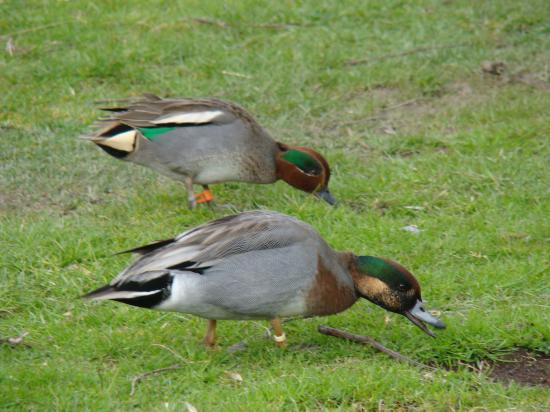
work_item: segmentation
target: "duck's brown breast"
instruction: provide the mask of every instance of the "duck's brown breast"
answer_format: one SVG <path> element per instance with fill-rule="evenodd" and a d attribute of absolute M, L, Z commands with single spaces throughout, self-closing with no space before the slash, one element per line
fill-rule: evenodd
<path fill-rule="evenodd" d="M 320 256 L 318 259 L 318 270 L 313 284 L 306 297 L 306 306 L 308 316 L 323 316 L 338 313 L 345 310 L 354 304 L 358 298 L 352 283 L 344 281 L 341 276 L 326 266 Z"/>

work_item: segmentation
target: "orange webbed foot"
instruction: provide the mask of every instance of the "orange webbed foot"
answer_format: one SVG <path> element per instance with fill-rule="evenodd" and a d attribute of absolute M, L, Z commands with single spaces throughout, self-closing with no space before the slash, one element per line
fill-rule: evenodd
<path fill-rule="evenodd" d="M 213 193 L 208 189 L 205 189 L 205 190 L 199 193 L 195 194 L 195 199 L 197 204 L 208 203 L 212 201 L 213 201 L 214 197 Z"/>

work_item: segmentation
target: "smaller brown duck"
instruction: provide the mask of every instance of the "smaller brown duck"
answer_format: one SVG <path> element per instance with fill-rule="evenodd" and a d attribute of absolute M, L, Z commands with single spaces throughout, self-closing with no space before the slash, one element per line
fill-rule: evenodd
<path fill-rule="evenodd" d="M 322 155 L 310 148 L 291 146 L 275 141 L 256 121 L 248 112 L 236 104 L 212 98 L 196 99 L 182 98 L 165 99 L 146 93 L 142 98 L 114 107 L 105 108 L 111 115 L 100 120 L 101 126 L 90 136 L 86 137 L 113 157 L 149 167 L 169 177 L 183 182 L 187 188 L 189 208 L 194 208 L 196 204 L 212 201 L 213 197 L 208 185 L 216 183 L 233 181 L 264 184 L 282 180 L 296 188 L 321 198 L 332 205 L 336 203 L 328 188 L 330 173 L 329 165 Z M 204 191 L 196 195 L 193 194 L 193 184 L 203 185 Z"/>

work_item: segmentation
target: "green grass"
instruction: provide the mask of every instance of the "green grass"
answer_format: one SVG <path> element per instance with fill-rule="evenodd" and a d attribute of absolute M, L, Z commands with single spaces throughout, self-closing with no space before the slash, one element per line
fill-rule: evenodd
<path fill-rule="evenodd" d="M 525 2 L 503 1 L 329 2 L 219 2 L 202 0 L 173 2 L 0 1 L 0 87 L 1 93 L 0 134 L 0 337 L 17 336 L 26 331 L 29 347 L 0 345 L 0 408 L 12 410 L 184 410 L 186 400 L 202 411 L 217 410 L 542 410 L 550 407 L 548 389 L 492 382 L 485 371 L 473 374 L 464 364 L 497 358 L 519 346 L 550 354 L 549 267 L 550 217 L 550 98 L 548 76 L 550 53 L 550 9 L 544 0 Z M 251 110 L 278 140 L 312 146 L 324 153 L 334 169 L 331 189 L 341 205 L 333 209 L 281 183 L 263 187 L 232 183 L 214 186 L 218 201 L 238 211 L 261 207 L 292 214 L 314 225 L 335 249 L 393 257 L 408 267 L 419 277 L 428 306 L 441 310 L 448 328 L 431 340 L 401 316 L 388 314 L 364 300 L 339 316 L 291 322 L 285 328 L 291 347 L 280 351 L 263 336 L 265 322 L 220 322 L 220 351 L 206 352 L 200 344 L 205 321 L 191 316 L 141 310 L 114 303 L 89 304 L 76 297 L 106 282 L 130 261 L 127 256 L 110 257 L 112 253 L 172 235 L 230 211 L 202 208 L 189 213 L 183 186 L 145 169 L 114 160 L 77 138 L 97 116 L 93 100 L 138 95 L 144 91 L 167 96 L 215 96 L 236 101 Z M 317 334 L 319 323 L 369 335 L 410 357 L 442 367 L 433 373 L 397 363 L 372 349 Z M 130 386 L 133 376 L 178 363 L 183 368 L 144 379 L 130 398 Z M 479 66 L 485 61 L 505 61 L 508 70 L 501 78 L 482 73 Z M 226 348 L 245 339 L 248 347 L 230 355 Z M 227 378 L 226 370 L 242 374 L 242 384 Z M 415 223 L 423 232 L 416 235 L 400 229 Z M 10 36 L 16 49 L 11 57 L 3 48 Z M 225 22 L 226 26 L 197 22 L 196 17 Z M 371 59 L 367 64 L 346 65 L 346 60 Z"/>

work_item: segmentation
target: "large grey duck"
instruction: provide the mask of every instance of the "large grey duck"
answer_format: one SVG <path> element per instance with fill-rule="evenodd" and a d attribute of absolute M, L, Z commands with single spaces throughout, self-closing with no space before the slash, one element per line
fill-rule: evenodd
<path fill-rule="evenodd" d="M 311 226 L 290 216 L 268 211 L 251 211 L 218 219 L 189 230 L 172 239 L 161 241 L 128 251 L 142 255 L 107 285 L 86 294 L 83 298 L 99 300 L 109 299 L 137 306 L 166 311 L 190 313 L 209 320 L 205 341 L 207 345 L 214 345 L 216 319 L 266 319 L 272 321 L 276 341 L 282 344 L 284 337 L 279 319 L 287 317 L 305 317 L 331 315 L 346 310 L 360 298 L 364 298 L 387 310 L 402 314 L 429 335 L 434 336 L 424 322 L 443 329 L 444 324 L 425 310 L 418 281 L 407 269 L 392 260 L 370 256 L 357 256 L 350 252 L 335 252 Z"/>

